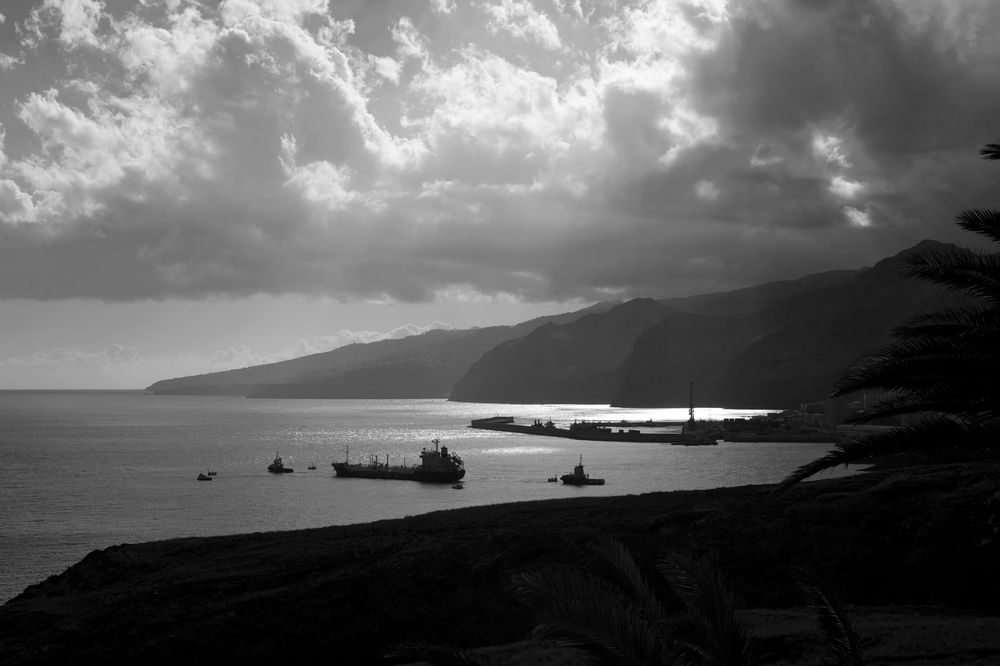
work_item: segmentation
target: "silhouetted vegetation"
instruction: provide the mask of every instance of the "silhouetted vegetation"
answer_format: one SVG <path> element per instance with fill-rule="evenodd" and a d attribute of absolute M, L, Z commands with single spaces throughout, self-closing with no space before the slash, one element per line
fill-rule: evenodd
<path fill-rule="evenodd" d="M 552 640 L 579 653 L 585 662 L 605 664 L 675 664 L 685 666 L 754 666 L 762 661 L 760 646 L 741 614 L 738 596 L 714 557 L 699 557 L 678 552 L 662 557 L 657 566 L 675 597 L 672 604 L 645 577 L 628 549 L 620 542 L 612 541 L 597 550 L 605 564 L 611 564 L 610 575 L 601 576 L 569 565 L 555 565 L 514 574 L 511 579 L 513 595 L 535 610 L 538 622 L 532 634 L 535 639 Z M 802 583 L 801 589 L 826 641 L 828 653 L 824 663 L 840 666 L 863 666 L 865 641 L 855 631 L 842 604 L 826 586 Z"/>
<path fill-rule="evenodd" d="M 873 390 L 887 391 L 888 397 L 869 410 L 852 418 L 853 423 L 868 423 L 889 417 L 904 417 L 904 424 L 890 430 L 861 436 L 842 442 L 825 456 L 795 470 L 782 484 L 783 488 L 829 468 L 871 457 L 911 452 L 925 459 L 956 451 L 989 449 L 1000 439 L 1000 303 L 1000 253 L 984 253 L 965 248 L 948 248 L 911 255 L 907 275 L 947 287 L 966 296 L 960 305 L 917 316 L 894 330 L 895 342 L 879 351 L 866 356 L 846 371 L 833 387 L 833 396 L 847 396 L 859 391 Z M 1000 210 L 972 209 L 962 212 L 955 221 L 962 228 L 982 235 L 1000 244 Z M 1000 144 L 989 144 L 980 153 L 987 160 L 1000 160 Z"/>

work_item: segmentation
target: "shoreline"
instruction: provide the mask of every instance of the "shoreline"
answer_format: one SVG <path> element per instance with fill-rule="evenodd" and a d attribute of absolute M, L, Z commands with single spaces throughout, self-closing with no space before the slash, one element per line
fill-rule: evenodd
<path fill-rule="evenodd" d="M 0 658 L 6 663 L 176 663 L 178 654 L 198 654 L 197 660 L 258 661 L 290 655 L 303 659 L 334 655 L 365 664 L 398 642 L 418 640 L 473 649 L 525 641 L 533 623 L 528 613 L 504 591 L 510 573 L 548 563 L 590 564 L 589 545 L 611 536 L 625 543 L 649 573 L 664 549 L 714 553 L 750 609 L 792 609 L 801 603 L 790 571 L 804 566 L 829 583 L 847 603 L 864 607 L 938 606 L 979 617 L 1000 614 L 1000 573 L 996 572 L 1000 543 L 994 530 L 1000 515 L 1000 461 L 883 470 L 802 484 L 776 496 L 770 484 L 592 498 L 579 497 L 466 507 L 368 523 L 285 531 L 176 539 L 115 546 L 93 552 L 64 572 L 32 586 L 0 607 Z"/>

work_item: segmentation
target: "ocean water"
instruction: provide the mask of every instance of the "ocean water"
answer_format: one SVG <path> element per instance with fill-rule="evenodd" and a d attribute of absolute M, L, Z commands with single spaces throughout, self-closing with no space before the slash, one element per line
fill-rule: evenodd
<path fill-rule="evenodd" d="M 687 409 L 622 409 L 589 405 L 506 405 L 451 403 L 444 400 L 253 400 L 233 397 L 153 396 L 137 391 L 0 391 L 0 603 L 76 562 L 92 550 L 115 545 L 184 536 L 215 535 L 358 523 L 473 505 L 579 496 L 601 496 L 776 482 L 793 469 L 825 452 L 831 445 L 810 443 L 724 443 L 714 447 L 687 447 L 664 444 L 589 442 L 469 429 L 469 419 L 498 415 L 550 419 L 560 426 L 577 419 L 606 420 L 631 419 L 684 420 Z M 352 461 L 390 454 L 392 462 L 417 463 L 419 450 L 435 437 L 462 457 L 467 467 L 464 488 L 407 482 L 335 478 L 330 461 L 343 459 L 348 445 Z M 547 477 L 570 472 L 581 454 L 590 475 L 606 478 L 606 485 L 577 488 L 546 482 Z M 700 420 L 760 413 L 707 408 L 695 411 Z M 277 451 L 295 473 L 274 476 L 265 470 Z M 218 474 L 212 482 L 197 482 L 196 475 L 210 469 Z M 825 477 L 852 472 L 838 469 Z"/>

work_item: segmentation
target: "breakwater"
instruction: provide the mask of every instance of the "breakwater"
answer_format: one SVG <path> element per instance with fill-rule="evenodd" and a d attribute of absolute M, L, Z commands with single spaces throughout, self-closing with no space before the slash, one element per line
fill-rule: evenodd
<path fill-rule="evenodd" d="M 469 427 L 473 428 L 540 436 L 557 437 L 580 440 L 598 441 L 664 443 L 687 445 L 716 444 L 716 439 L 697 433 L 671 432 L 646 432 L 633 428 L 620 428 L 616 430 L 604 424 L 585 422 L 576 422 L 565 428 L 558 427 L 551 421 L 543 422 L 537 419 L 530 425 L 516 424 L 513 416 L 498 416 L 472 420 Z"/>

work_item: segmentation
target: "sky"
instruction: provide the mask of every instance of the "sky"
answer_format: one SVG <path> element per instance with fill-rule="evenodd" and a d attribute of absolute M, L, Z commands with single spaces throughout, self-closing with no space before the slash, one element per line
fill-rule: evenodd
<path fill-rule="evenodd" d="M 963 208 L 1000 206 L 996 168 L 978 158 L 979 148 L 1000 138 L 1000 3 L 989 0 L 934 1 L 510 0 L 145 0 L 1 0 L 0 5 L 0 388 L 141 388 L 159 379 L 250 365 L 436 328 L 506 324 L 635 295 L 661 297 L 716 291 L 872 263 L 927 238 L 970 244 L 952 221 Z"/>

